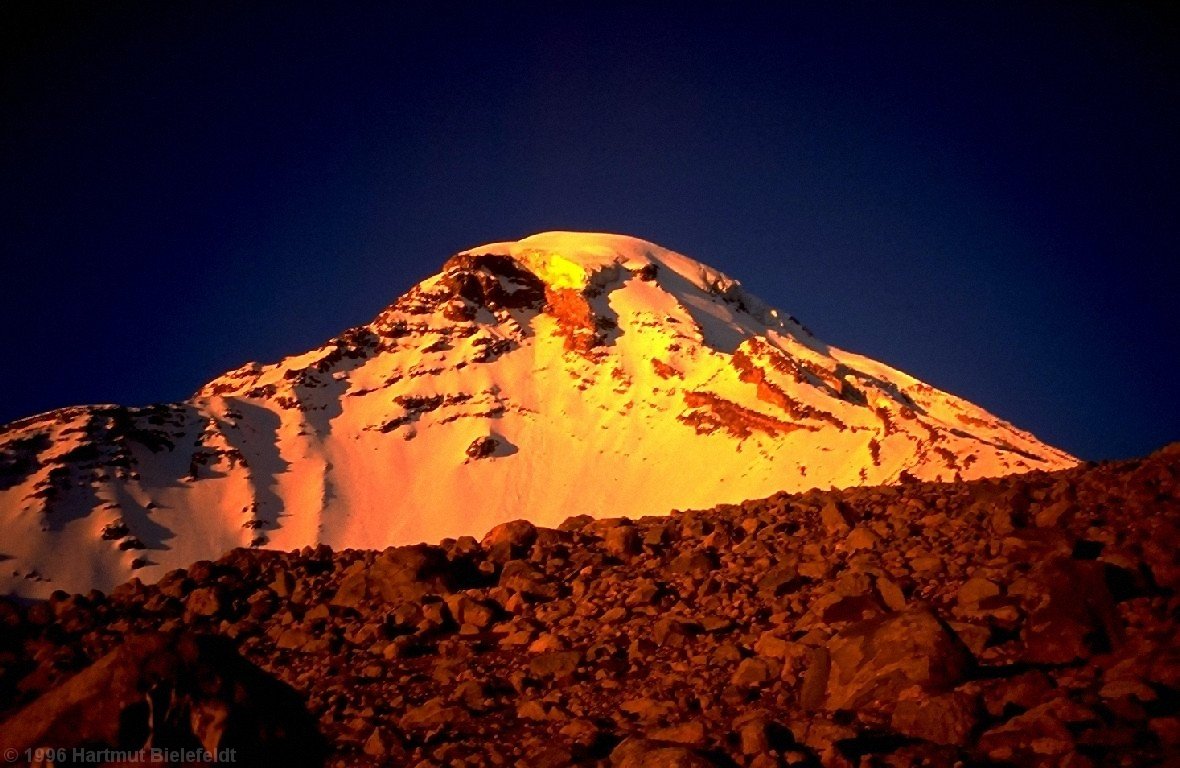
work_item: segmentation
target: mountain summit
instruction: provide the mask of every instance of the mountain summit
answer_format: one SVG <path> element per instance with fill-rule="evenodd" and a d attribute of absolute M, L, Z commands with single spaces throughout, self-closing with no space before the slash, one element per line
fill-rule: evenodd
<path fill-rule="evenodd" d="M 828 346 L 720 271 L 648 242 L 620 235 L 552 232 L 460 252 L 366 325 L 350 329 L 317 349 L 267 365 L 250 363 L 208 383 L 186 402 L 137 408 L 105 405 L 63 408 L 0 428 L 0 591 L 42 596 L 54 590 L 108 589 L 134 574 L 151 581 L 169 570 L 243 546 L 289 549 L 322 543 L 338 548 L 371 548 L 482 533 L 498 523 L 522 517 L 551 526 L 572 515 L 639 516 L 820 487 L 891 483 L 911 477 L 947 481 L 1071 466 L 1075 460 L 973 405 L 875 361 Z"/>

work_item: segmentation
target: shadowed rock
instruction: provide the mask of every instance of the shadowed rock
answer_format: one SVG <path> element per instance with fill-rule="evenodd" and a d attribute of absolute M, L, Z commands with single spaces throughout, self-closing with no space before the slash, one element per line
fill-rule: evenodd
<path fill-rule="evenodd" d="M 322 764 L 324 749 L 315 721 L 307 713 L 298 694 L 240 657 L 226 639 L 207 636 L 153 634 L 128 638 L 123 645 L 88 668 L 49 691 L 0 724 L 0 749 L 20 751 L 43 748 L 135 750 L 154 748 L 196 750 L 231 756 L 228 761 L 251 766 L 314 766 Z"/>
<path fill-rule="evenodd" d="M 610 755 L 610 765 L 614 768 L 712 768 L 718 764 L 693 750 L 676 743 L 633 737 L 623 741 Z"/>
<path fill-rule="evenodd" d="M 335 606 L 358 608 L 370 600 L 378 599 L 386 601 L 412 600 L 431 593 L 444 593 L 450 590 L 451 581 L 446 554 L 438 547 L 416 545 L 387 549 L 378 555 L 370 565 L 362 561 L 354 564 L 346 572 L 332 601 Z"/>

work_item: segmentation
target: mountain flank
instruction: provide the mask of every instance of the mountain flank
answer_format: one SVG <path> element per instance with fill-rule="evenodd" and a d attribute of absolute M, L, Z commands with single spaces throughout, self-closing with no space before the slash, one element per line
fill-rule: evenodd
<path fill-rule="evenodd" d="M 148 582 L 197 560 L 213 560 L 236 546 L 287 550 L 326 543 L 335 549 L 374 548 L 482 534 L 499 524 L 522 517 L 551 528 L 575 511 L 597 518 L 632 517 L 741 501 L 783 491 L 893 483 L 908 479 L 952 481 L 1072 466 L 1077 461 L 974 405 L 873 360 L 832 347 L 716 269 L 646 241 L 619 235 L 552 231 L 514 242 L 487 244 L 455 255 L 366 325 L 352 328 L 313 350 L 269 364 L 250 363 L 213 380 L 184 402 L 134 408 L 115 405 L 77 406 L 30 417 L 0 428 L 0 592 L 44 598 L 55 590 L 111 589 L 134 575 Z"/>

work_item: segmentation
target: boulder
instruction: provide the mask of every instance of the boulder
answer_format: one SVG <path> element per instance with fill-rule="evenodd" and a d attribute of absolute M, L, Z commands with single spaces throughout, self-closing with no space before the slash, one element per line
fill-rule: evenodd
<path fill-rule="evenodd" d="M 758 593 L 767 598 L 775 598 L 796 590 L 802 583 L 796 568 L 791 563 L 779 563 L 767 570 L 759 579 L 757 583 Z"/>
<path fill-rule="evenodd" d="M 220 591 L 213 587 L 202 587 L 193 590 L 188 596 L 185 602 L 186 613 L 191 617 L 213 617 L 221 610 L 222 602 Z"/>
<path fill-rule="evenodd" d="M 451 574 L 445 552 L 439 547 L 424 545 L 413 545 L 386 549 L 375 557 L 371 565 L 359 560 L 346 570 L 332 602 L 335 606 L 359 609 L 371 601 L 378 600 L 394 602 L 418 599 L 428 594 L 445 594 L 451 590 Z"/>
<path fill-rule="evenodd" d="M 679 554 L 668 563 L 667 570 L 670 574 L 695 574 L 715 570 L 718 566 L 718 561 L 715 555 L 699 550 L 689 550 Z"/>
<path fill-rule="evenodd" d="M 947 690 L 961 680 L 973 662 L 971 655 L 954 634 L 928 609 L 920 607 L 853 624 L 827 642 L 826 653 L 813 655 L 813 664 L 830 666 L 827 671 L 809 669 L 807 682 L 827 678 L 822 706 L 829 710 L 856 709 L 870 702 L 895 702 L 900 692 L 915 685 L 928 694 Z M 810 694 L 814 699 L 817 682 L 813 682 Z"/>
<path fill-rule="evenodd" d="M 1035 569 L 1026 583 L 1023 598 L 1028 617 L 1022 633 L 1025 648 L 1023 657 L 1026 662 L 1049 664 L 1064 664 L 1110 650 L 1122 637 L 1121 621 L 1106 582 L 1105 564 L 1091 561 L 1079 561 L 1058 557 L 1041 564 Z"/>
<path fill-rule="evenodd" d="M 1039 765 L 1050 759 L 1062 756 L 1074 750 L 1074 740 L 1072 734 L 1056 713 L 1057 705 L 1049 701 L 1015 717 L 1003 724 L 984 732 L 979 738 L 978 752 L 990 760 L 1020 765 Z"/>
<path fill-rule="evenodd" d="M 732 684 L 739 687 L 758 687 L 768 682 L 775 676 L 776 670 L 772 669 L 771 664 L 768 660 L 758 657 L 751 657 L 743 660 L 739 665 L 731 679 Z"/>
<path fill-rule="evenodd" d="M 911 695 L 903 695 L 894 708 L 891 719 L 891 728 L 902 735 L 944 745 L 965 746 L 979 719 L 979 697 L 963 691 L 956 691 L 946 694 L 927 695 L 914 688 Z"/>
<path fill-rule="evenodd" d="M 504 566 L 500 576 L 499 587 L 536 599 L 554 599 L 558 594 L 557 586 L 553 581 L 546 578 L 544 573 L 525 560 L 510 560 Z"/>
<path fill-rule="evenodd" d="M 629 737 L 618 745 L 610 754 L 610 765 L 614 768 L 710 768 L 719 764 L 684 745 L 647 738 Z"/>
<path fill-rule="evenodd" d="M 529 666 L 531 672 L 538 677 L 548 679 L 567 680 L 573 677 L 582 658 L 582 653 L 578 651 L 552 651 L 540 654 L 531 659 Z"/>
<path fill-rule="evenodd" d="M 621 559 L 626 559 L 642 550 L 642 541 L 638 531 L 632 524 L 620 524 L 606 530 L 603 535 L 603 543 L 604 549 L 609 555 Z"/>
<path fill-rule="evenodd" d="M 537 539 L 538 534 L 536 526 L 525 520 L 514 520 L 493 527 L 481 540 L 481 546 L 488 553 L 488 557 L 494 561 L 503 563 L 513 559 L 524 557 Z"/>
<path fill-rule="evenodd" d="M 398 724 L 403 731 L 428 730 L 445 725 L 457 723 L 468 719 L 468 713 L 460 707 L 447 705 L 443 697 L 434 697 L 421 705 L 407 709 Z"/>
<path fill-rule="evenodd" d="M 661 728 L 651 732 L 650 736 L 654 740 L 673 743 L 691 747 L 701 747 L 706 743 L 708 732 L 703 722 L 697 720 L 693 720 Z"/>
<path fill-rule="evenodd" d="M 821 507 L 820 512 L 821 523 L 828 534 L 846 534 L 852 529 L 852 523 L 850 517 L 841 503 L 835 500 L 830 500 Z"/>
<path fill-rule="evenodd" d="M 956 594 L 957 603 L 962 607 L 970 609 L 978 606 L 983 600 L 1000 595 L 1000 587 L 992 581 L 981 577 L 974 577 L 965 582 L 959 589 Z"/>

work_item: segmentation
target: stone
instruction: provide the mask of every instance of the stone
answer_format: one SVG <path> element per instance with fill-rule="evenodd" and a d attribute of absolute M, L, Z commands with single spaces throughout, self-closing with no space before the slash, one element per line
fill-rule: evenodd
<path fill-rule="evenodd" d="M 706 743 L 707 732 L 705 726 L 702 722 L 693 720 L 654 730 L 648 735 L 654 740 L 678 744 L 693 747 L 701 747 Z"/>
<path fill-rule="evenodd" d="M 786 563 L 780 563 L 772 567 L 760 577 L 757 583 L 757 588 L 760 594 L 769 598 L 779 597 L 796 589 L 800 586 L 799 574 L 794 566 Z"/>
<path fill-rule="evenodd" d="M 451 615 L 459 625 L 466 625 L 478 630 L 485 630 L 493 624 L 499 614 L 498 608 L 495 604 L 473 599 L 466 594 L 456 593 L 445 597 L 444 601 Z"/>
<path fill-rule="evenodd" d="M 1073 514 L 1075 510 L 1075 506 L 1073 502 L 1064 499 L 1045 506 L 1038 510 L 1034 516 L 1034 525 L 1039 528 L 1056 528 L 1064 520 Z"/>
<path fill-rule="evenodd" d="M 582 718 L 574 718 L 559 729 L 559 733 L 567 738 L 575 745 L 585 748 L 589 747 L 598 742 L 603 733 L 602 729 L 590 720 Z"/>
<path fill-rule="evenodd" d="M 767 660 L 757 657 L 745 658 L 740 664 L 730 680 L 733 685 L 741 687 L 759 687 L 776 676 Z"/>
<path fill-rule="evenodd" d="M 831 669 L 831 657 L 827 648 L 816 648 L 811 650 L 807 661 L 807 665 L 800 691 L 800 706 L 805 710 L 816 710 L 823 706 L 826 697 Z"/>
<path fill-rule="evenodd" d="M 573 762 L 573 754 L 570 750 L 559 744 L 550 744 L 542 747 L 527 759 L 527 768 L 568 768 Z"/>
<path fill-rule="evenodd" d="M 988 714 L 997 718 L 1016 714 L 1013 710 L 1023 712 L 1045 702 L 1054 692 L 1054 684 L 1045 673 L 1037 670 L 1032 670 L 1007 678 L 1003 678 L 988 682 L 984 687 L 983 702 Z"/>
<path fill-rule="evenodd" d="M 496 452 L 500 445 L 500 441 L 496 437 L 490 436 L 482 436 L 474 440 L 465 450 L 465 455 L 470 459 L 477 460 L 493 456 Z"/>
<path fill-rule="evenodd" d="M 525 556 L 537 538 L 537 527 L 526 520 L 515 520 L 495 526 L 484 536 L 480 543 L 482 548 L 487 552 L 490 559 L 499 562 L 505 562 Z"/>
<path fill-rule="evenodd" d="M 529 664 L 530 671 L 536 676 L 547 679 L 566 680 L 573 677 L 582 658 L 582 653 L 578 651 L 551 651 L 553 652 L 542 653 L 532 658 Z"/>
<path fill-rule="evenodd" d="M 978 657 L 985 652 L 991 639 L 991 630 L 986 626 L 962 622 L 948 622 L 948 625 L 973 656 Z"/>
<path fill-rule="evenodd" d="M 674 574 L 686 574 L 699 573 L 716 569 L 718 564 L 716 557 L 698 550 L 692 550 L 680 553 L 668 563 L 667 570 Z"/>
<path fill-rule="evenodd" d="M 412 545 L 387 549 L 376 556 L 370 566 L 359 560 L 347 569 L 331 602 L 332 605 L 346 608 L 359 609 L 374 601 L 394 602 L 419 599 L 428 594 L 442 594 L 450 591 L 451 575 L 445 553 L 441 548 L 427 545 Z"/>
<path fill-rule="evenodd" d="M 770 751 L 770 741 L 766 722 L 762 720 L 755 720 L 746 723 L 739 728 L 738 732 L 741 754 L 746 755 L 758 755 Z"/>
<path fill-rule="evenodd" d="M 544 706 L 539 702 L 535 700 L 529 699 L 518 704 L 516 712 L 518 718 L 540 722 L 548 719 L 548 714 Z"/>
<path fill-rule="evenodd" d="M 638 530 L 632 525 L 618 525 L 607 530 L 604 535 L 603 542 L 604 549 L 609 555 L 621 559 L 626 559 L 642 550 L 642 542 Z"/>
<path fill-rule="evenodd" d="M 834 500 L 830 500 L 823 505 L 820 510 L 821 523 L 828 534 L 844 534 L 850 531 L 852 527 L 850 518 L 840 503 Z"/>
<path fill-rule="evenodd" d="M 440 726 L 452 724 L 469 719 L 466 711 L 458 707 L 447 705 L 442 697 L 434 697 L 420 706 L 407 709 L 399 722 L 401 729 L 406 731 L 431 729 Z"/>
<path fill-rule="evenodd" d="M 301 627 L 288 627 L 281 632 L 276 641 L 276 646 L 281 649 L 289 649 L 294 650 L 302 648 L 312 641 L 312 635 Z"/>
<path fill-rule="evenodd" d="M 212 587 L 202 587 L 193 590 L 185 601 L 185 611 L 191 616 L 209 617 L 217 614 L 221 609 L 221 597 L 218 590 Z"/>
<path fill-rule="evenodd" d="M 754 646 L 754 651 L 759 655 L 767 658 L 780 659 L 786 658 L 795 644 L 789 641 L 779 637 L 768 630 L 762 634 L 756 642 Z"/>
<path fill-rule="evenodd" d="M 891 728 L 902 735 L 944 745 L 965 746 L 979 719 L 979 709 L 978 696 L 958 691 L 946 694 L 927 695 L 916 689 L 912 689 L 915 695 L 902 697 L 893 709 L 891 720 Z"/>
<path fill-rule="evenodd" d="M 396 737 L 383 727 L 379 726 L 374 728 L 370 735 L 366 740 L 362 748 L 364 754 L 376 757 L 384 757 L 389 754 L 395 744 L 398 744 Z"/>
<path fill-rule="evenodd" d="M 871 550 L 877 548 L 880 543 L 880 538 L 875 532 L 864 526 L 857 526 L 851 530 L 844 541 L 845 547 L 848 551 Z"/>
<path fill-rule="evenodd" d="M 871 701 L 885 702 L 894 701 L 901 690 L 915 685 L 927 692 L 936 692 L 950 688 L 962 678 L 972 664 L 971 655 L 954 634 L 928 609 L 921 607 L 854 624 L 836 635 L 826 646 L 831 661 L 823 704 L 829 710 L 856 709 Z"/>
<path fill-rule="evenodd" d="M 718 764 L 695 751 L 682 745 L 645 738 L 629 737 L 619 744 L 610 754 L 610 765 L 614 768 L 710 768 Z"/>
<path fill-rule="evenodd" d="M 956 594 L 956 599 L 959 605 L 966 608 L 975 608 L 984 600 L 991 597 L 998 596 L 1001 592 L 999 585 L 985 578 L 976 577 L 968 580 L 960 587 Z"/>
<path fill-rule="evenodd" d="M 505 563 L 499 579 L 500 586 L 511 591 L 516 592 L 533 599 L 551 600 L 557 596 L 557 585 L 546 579 L 544 573 L 539 570 L 527 561 L 521 560 L 512 560 Z M 508 608 L 508 602 L 504 606 Z"/>
<path fill-rule="evenodd" d="M 883 576 L 878 576 L 874 581 L 875 586 L 882 603 L 889 609 L 893 611 L 903 611 L 906 607 L 906 599 L 903 592 L 897 583 Z"/>
<path fill-rule="evenodd" d="M 1122 637 L 1121 621 L 1106 582 L 1104 564 L 1097 562 L 1079 561 L 1058 557 L 1039 564 L 1028 580 L 1030 590 L 1023 596 L 1028 616 L 1021 635 L 1025 646 L 1022 660 L 1033 663 L 1064 664 L 1110 650 Z"/>
<path fill-rule="evenodd" d="M 1180 748 L 1180 717 L 1174 716 L 1152 718 L 1148 723 L 1148 728 L 1156 737 L 1162 746 L 1170 751 Z"/>
<path fill-rule="evenodd" d="M 658 646 L 682 644 L 686 633 L 683 623 L 675 619 L 669 618 L 661 618 L 656 621 L 651 630 L 651 639 Z"/>
<path fill-rule="evenodd" d="M 640 722 L 649 723 L 657 721 L 675 711 L 675 707 L 667 702 L 645 697 L 624 700 L 620 706 L 620 710 L 635 717 Z"/>
<path fill-rule="evenodd" d="M 1073 750 L 1074 740 L 1070 732 L 1055 714 L 1052 702 L 1039 706 L 983 733 L 979 738 L 978 751 L 992 760 L 1021 765 L 1040 765 L 1046 758 L 1065 755 Z"/>

